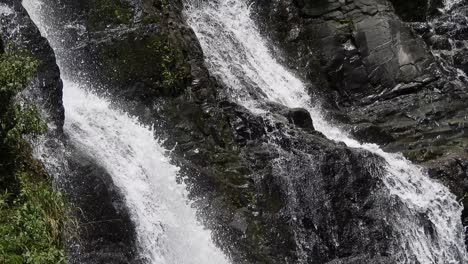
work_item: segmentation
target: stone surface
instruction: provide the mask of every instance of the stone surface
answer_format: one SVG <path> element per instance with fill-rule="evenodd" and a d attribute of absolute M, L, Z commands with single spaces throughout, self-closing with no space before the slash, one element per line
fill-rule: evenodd
<path fill-rule="evenodd" d="M 54 126 L 60 134 L 63 126 L 64 118 L 64 111 L 62 103 L 62 84 L 54 53 L 46 39 L 42 37 L 40 33 L 23 8 L 19 1 L 10 0 L 6 0 L 0 3 L 0 35 L 2 50 L 7 53 L 23 53 L 34 58 L 39 62 L 39 66 L 30 86 L 23 94 L 27 100 L 39 106 L 48 122 Z"/>
<path fill-rule="evenodd" d="M 124 202 L 124 198 L 114 184 L 111 176 L 90 157 L 73 146 L 69 146 L 68 150 L 72 153 L 68 160 L 69 170 L 66 183 L 62 184 L 64 189 L 70 196 L 70 201 L 73 205 L 79 225 L 77 230 L 78 240 L 72 244 L 69 253 L 70 263 L 74 263 L 79 264 L 84 263 L 101 264 L 113 263 L 117 264 L 132 263 L 145 263 L 139 260 L 134 243 L 136 238 L 135 229 L 133 223 L 130 219 L 129 211 Z"/>
<path fill-rule="evenodd" d="M 364 142 L 379 143 L 386 151 L 401 152 L 409 159 L 430 169 L 431 175 L 445 183 L 462 201 L 467 191 L 464 180 L 459 171 L 459 163 L 463 163 L 468 159 L 467 146 L 467 126 L 468 88 L 466 76 L 461 71 L 466 71 L 466 32 L 467 6 L 466 1 L 461 1 L 445 14 L 438 10 L 442 5 L 440 1 L 388 1 L 384 0 L 307 2 L 308 8 L 318 8 L 323 11 L 312 18 L 303 12 L 304 2 L 285 0 L 268 1 L 256 0 L 254 6 L 256 17 L 265 35 L 275 43 L 286 56 L 284 63 L 310 83 L 311 93 L 323 98 L 323 105 L 329 112 L 330 117 L 349 126 L 349 130 L 358 139 Z M 463 217 L 467 222 L 466 211 Z M 294 33 L 294 38 L 289 37 Z"/>

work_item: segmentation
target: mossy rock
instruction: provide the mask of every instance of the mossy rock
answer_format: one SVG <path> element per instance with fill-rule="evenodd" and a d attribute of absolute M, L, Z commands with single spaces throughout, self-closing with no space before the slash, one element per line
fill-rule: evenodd
<path fill-rule="evenodd" d="M 99 56 L 99 60 L 102 64 L 102 69 L 106 72 L 106 76 L 108 83 L 117 87 L 132 87 L 141 95 L 133 94 L 138 97 L 145 96 L 151 99 L 151 97 L 168 96 L 177 96 L 181 94 L 191 82 L 190 68 L 182 51 L 172 46 L 164 35 L 147 35 L 140 32 L 132 32 L 122 38 L 100 47 L 98 52 Z"/>
<path fill-rule="evenodd" d="M 33 158 L 30 146 L 22 137 L 27 136 L 33 136 L 45 132 L 46 127 L 39 114 L 38 109 L 32 106 L 27 107 L 17 102 L 17 97 L 26 87 L 36 71 L 39 64 L 34 58 L 21 54 L 0 54 L 0 101 L 3 105 L 0 109 L 0 245 L 0 263 L 66 263 L 62 237 L 65 224 L 68 220 L 64 198 L 58 193 L 53 190 L 50 178 L 41 164 Z"/>
<path fill-rule="evenodd" d="M 90 29 L 94 31 L 98 30 L 102 30 L 109 26 L 114 27 L 118 25 L 128 25 L 131 23 L 134 16 L 134 12 L 133 8 L 127 1 L 123 0 L 94 0 L 90 2 L 90 10 L 87 21 Z"/>

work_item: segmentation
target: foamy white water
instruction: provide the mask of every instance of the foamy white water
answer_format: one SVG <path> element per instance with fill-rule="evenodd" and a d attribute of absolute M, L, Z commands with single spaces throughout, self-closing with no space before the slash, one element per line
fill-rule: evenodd
<path fill-rule="evenodd" d="M 261 37 L 255 24 L 251 18 L 249 7 L 244 0 L 227 0 L 209 1 L 185 0 L 185 14 L 189 23 L 199 38 L 211 73 L 227 85 L 234 100 L 257 114 L 267 114 L 263 105 L 265 101 L 272 101 L 292 108 L 299 107 L 307 109 L 311 114 L 316 129 L 332 140 L 344 142 L 350 147 L 364 149 L 385 158 L 387 171 L 386 176 L 381 179 L 390 193 L 389 201 L 396 199 L 402 202 L 407 209 L 395 212 L 388 218 L 400 233 L 395 236 L 401 246 L 402 252 L 398 258 L 400 263 L 453 263 L 467 263 L 468 258 L 464 243 L 463 227 L 461 221 L 462 207 L 446 187 L 430 179 L 421 168 L 406 160 L 402 155 L 386 153 L 374 144 L 362 144 L 352 138 L 346 133 L 324 119 L 321 109 L 313 102 L 301 80 L 297 78 L 278 63 L 269 51 L 266 41 Z M 421 216 L 430 223 L 433 233 L 426 231 L 420 220 Z"/>
<path fill-rule="evenodd" d="M 187 199 L 185 185 L 177 183 L 176 179 L 178 168 L 170 164 L 165 155 L 165 151 L 155 139 L 152 130 L 139 124 L 135 119 L 110 107 L 109 102 L 85 91 L 79 85 L 64 81 L 64 103 L 66 111 L 65 131 L 75 145 L 88 154 L 111 175 L 114 183 L 120 190 L 131 213 L 132 219 L 136 226 L 138 242 L 142 256 L 154 263 L 175 263 L 193 264 L 208 263 L 219 264 L 228 263 L 227 259 L 219 249 L 215 247 L 211 239 L 211 234 L 198 223 L 195 210 Z"/>
<path fill-rule="evenodd" d="M 460 3 L 465 0 L 443 0 L 443 2 L 444 6 L 442 10 L 445 12 L 446 12 L 452 9 L 452 7 L 456 4 Z"/>
<path fill-rule="evenodd" d="M 178 167 L 171 165 L 165 155 L 166 151 L 154 137 L 153 130 L 140 124 L 137 119 L 117 110 L 112 108 L 109 101 L 86 91 L 80 84 L 64 80 L 63 98 L 66 116 L 64 129 L 72 144 L 86 153 L 108 172 L 112 178 L 113 182 L 120 191 L 129 210 L 136 229 L 136 235 L 141 258 L 152 264 L 225 264 L 230 263 L 229 259 L 214 244 L 211 237 L 211 232 L 203 227 L 197 220 L 196 211 L 187 198 L 186 185 L 177 182 Z M 56 52 L 59 65 L 66 65 L 68 59 L 60 55 L 61 41 L 48 34 L 49 25 L 55 22 L 41 16 L 41 2 L 36 0 L 24 0 L 23 4 L 41 31 L 43 35 L 52 37 L 48 39 Z M 75 73 L 71 72 L 61 73 L 73 77 Z"/>

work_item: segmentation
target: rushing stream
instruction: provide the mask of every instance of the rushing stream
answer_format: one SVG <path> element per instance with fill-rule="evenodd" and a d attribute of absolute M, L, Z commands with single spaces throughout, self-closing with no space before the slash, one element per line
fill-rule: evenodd
<path fill-rule="evenodd" d="M 224 255 L 213 243 L 211 239 L 211 233 L 198 223 L 195 209 L 191 205 L 185 194 L 185 185 L 177 183 L 176 179 L 178 168 L 170 164 L 165 155 L 166 150 L 162 148 L 155 138 L 152 129 L 142 126 L 137 120 L 117 110 L 111 108 L 110 103 L 106 100 L 87 92 L 80 84 L 64 80 L 65 132 L 70 138 L 73 145 L 87 153 L 112 176 L 113 181 L 123 195 L 136 227 L 140 256 L 149 263 L 158 264 L 169 264 L 184 263 L 191 264 L 210 263 L 217 264 L 230 263 Z M 54 22 L 41 19 L 40 7 L 35 0 L 27 0 L 22 3 L 43 33 L 47 36 L 47 23 Z M 60 41 L 48 38 L 55 51 L 60 50 Z M 67 60 L 58 51 L 57 55 L 59 64 L 66 64 Z M 73 73 L 67 72 L 65 76 L 73 76 Z"/>
<path fill-rule="evenodd" d="M 308 94 L 302 81 L 289 72 L 274 59 L 265 40 L 261 37 L 255 24 L 250 17 L 250 11 L 246 1 L 232 0 L 206 1 L 195 1 L 185 0 L 187 20 L 194 30 L 201 43 L 209 69 L 212 74 L 229 87 L 231 98 L 255 113 L 266 116 L 268 112 L 265 102 L 272 101 L 293 108 L 305 108 L 310 112 L 316 129 L 332 140 L 343 142 L 350 147 L 364 149 L 385 158 L 386 175 L 382 180 L 389 192 L 389 201 L 396 199 L 402 203 L 404 208 L 395 211 L 387 217 L 400 233 L 395 238 L 401 246 L 401 255 L 398 260 L 402 263 L 466 263 L 468 259 L 464 243 L 463 227 L 460 219 L 462 208 L 447 188 L 429 178 L 420 167 L 412 164 L 399 154 L 391 154 L 383 152 L 376 144 L 362 144 L 351 138 L 346 133 L 325 120 L 319 107 Z M 429 221 L 434 232 L 428 232 L 422 222 Z"/>

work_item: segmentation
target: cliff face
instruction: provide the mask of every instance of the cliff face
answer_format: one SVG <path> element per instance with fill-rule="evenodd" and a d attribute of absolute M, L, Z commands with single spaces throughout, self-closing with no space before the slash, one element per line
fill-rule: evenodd
<path fill-rule="evenodd" d="M 310 116 L 302 109 L 291 109 L 272 103 L 264 107 L 275 117 L 271 120 L 254 114 L 231 100 L 227 86 L 211 75 L 205 65 L 204 55 L 196 36 L 183 18 L 183 2 L 150 0 L 41 0 L 41 19 L 51 21 L 46 29 L 49 39 L 54 39 L 64 78 L 86 83 L 99 94 L 111 97 L 116 106 L 136 116 L 145 124 L 155 125 L 155 136 L 164 139 L 174 163 L 181 167 L 181 176 L 188 184 L 191 197 L 200 211 L 204 224 L 214 232 L 215 242 L 232 257 L 234 263 L 395 263 L 401 254 L 395 225 L 385 217 L 404 206 L 397 201 L 388 206 L 388 192 L 383 185 L 384 166 L 381 158 L 366 151 L 354 149 L 327 139 L 314 129 Z M 397 16 L 408 17 L 409 9 L 395 9 L 387 0 L 325 1 L 255 0 L 253 7 L 264 34 L 276 44 L 279 58 L 308 82 L 310 92 L 321 99 L 330 116 L 347 126 L 359 140 L 381 144 L 388 151 L 401 151 L 410 159 L 428 166 L 433 177 L 441 179 L 461 198 L 467 191 L 466 114 L 467 104 L 466 79 L 451 66 L 464 67 L 463 47 L 455 54 L 434 56 L 433 50 L 447 50 L 444 46 L 438 48 L 436 40 L 445 34 L 459 36 L 456 18 L 443 15 L 429 25 L 411 23 L 412 29 Z M 36 90 L 31 92 L 56 126 L 70 169 L 60 172 L 66 176 L 63 184 L 73 203 L 83 211 L 77 215 L 85 225 L 80 231 L 81 246 L 71 250 L 71 263 L 139 263 L 133 225 L 123 199 L 105 170 L 96 165 L 92 158 L 68 143 L 60 129 L 63 125 L 63 108 L 61 104 L 61 86 L 53 52 L 18 4 L 14 4 L 16 12 L 5 17 L 13 20 L 1 25 L 6 39 L 30 38 L 13 43 L 22 43 L 44 61 Z M 436 19 L 420 14 L 419 19 Z M 12 30 L 23 23 L 22 31 Z M 421 220 L 428 230 L 430 225 Z"/>
<path fill-rule="evenodd" d="M 446 15 L 433 7 L 441 7 L 441 3 L 421 1 L 425 3 L 415 8 L 417 1 L 405 4 L 399 1 L 255 1 L 255 11 L 266 35 L 277 43 L 288 65 L 311 82 L 315 90 L 320 90 L 331 114 L 340 122 L 348 125 L 355 137 L 365 142 L 379 143 L 389 152 L 401 152 L 412 161 L 423 164 L 429 168 L 432 176 L 443 181 L 462 199 L 466 194 L 467 126 L 467 81 L 463 71 L 466 58 L 466 2 L 454 5 Z"/>
<path fill-rule="evenodd" d="M 352 125 L 355 135 L 359 138 L 384 145 L 389 151 L 403 151 L 406 156 L 415 161 L 422 162 L 438 158 L 448 151 L 463 155 L 466 142 L 463 141 L 466 87 L 465 78 L 457 74 L 456 69 L 447 66 L 432 54 L 428 46 L 397 17 L 390 1 L 325 1 L 321 3 L 282 1 L 257 1 L 258 17 L 268 29 L 268 35 L 276 41 L 287 55 L 289 61 L 299 62 L 291 65 L 307 78 L 324 94 L 325 102 L 337 109 L 337 117 Z M 429 40 L 437 37 L 427 36 Z"/>
<path fill-rule="evenodd" d="M 23 53 L 30 56 L 40 62 L 36 75 L 33 79 L 33 83 L 30 88 L 26 92 L 26 97 L 30 99 L 41 108 L 50 119 L 46 120 L 54 125 L 60 133 L 64 120 L 64 111 L 62 103 L 62 86 L 59 69 L 56 64 L 55 56 L 46 39 L 41 36 L 38 30 L 18 1 L 1 1 L 2 9 L 0 13 L 2 20 L 0 31 L 3 51 L 10 54 L 19 53 Z"/>

